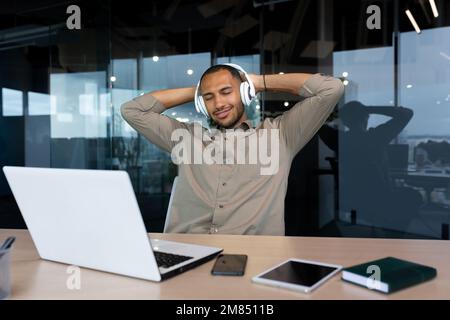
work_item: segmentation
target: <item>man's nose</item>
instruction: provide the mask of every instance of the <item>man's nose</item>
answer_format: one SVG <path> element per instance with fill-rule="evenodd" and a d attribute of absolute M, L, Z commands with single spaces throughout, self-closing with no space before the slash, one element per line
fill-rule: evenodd
<path fill-rule="evenodd" d="M 214 102 L 214 106 L 216 110 L 219 110 L 223 108 L 226 104 L 225 99 L 219 95 L 215 97 Z"/>

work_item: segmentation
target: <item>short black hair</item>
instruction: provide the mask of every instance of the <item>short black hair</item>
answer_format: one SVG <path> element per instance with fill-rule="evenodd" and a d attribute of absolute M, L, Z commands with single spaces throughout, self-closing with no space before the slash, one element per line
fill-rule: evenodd
<path fill-rule="evenodd" d="M 200 84 L 205 76 L 209 74 L 211 74 L 220 70 L 228 70 L 234 78 L 238 79 L 241 83 L 243 81 L 240 74 L 238 70 L 231 66 L 218 64 L 219 65 L 214 65 L 208 68 L 203 74 L 200 79 Z"/>

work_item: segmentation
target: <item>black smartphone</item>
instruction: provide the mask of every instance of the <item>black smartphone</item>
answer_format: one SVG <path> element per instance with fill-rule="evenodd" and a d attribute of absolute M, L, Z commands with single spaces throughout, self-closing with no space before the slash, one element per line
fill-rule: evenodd
<path fill-rule="evenodd" d="M 229 254 L 220 254 L 217 258 L 211 272 L 214 275 L 223 275 L 240 276 L 244 275 L 247 259 L 247 255 Z"/>

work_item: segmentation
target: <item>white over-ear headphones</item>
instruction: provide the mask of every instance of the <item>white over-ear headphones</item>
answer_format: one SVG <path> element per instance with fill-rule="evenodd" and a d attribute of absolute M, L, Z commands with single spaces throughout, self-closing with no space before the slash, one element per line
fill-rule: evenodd
<path fill-rule="evenodd" d="M 250 105 L 253 99 L 256 95 L 256 91 L 254 85 L 248 76 L 246 71 L 240 66 L 236 64 L 228 63 L 218 64 L 223 65 L 229 66 L 243 73 L 244 73 L 245 79 L 240 85 L 240 95 L 244 108 Z M 210 117 L 208 113 L 207 109 L 202 96 L 200 93 L 200 81 L 199 81 L 196 88 L 195 93 L 194 101 L 197 112 L 201 112 L 203 114 L 208 118 Z"/>

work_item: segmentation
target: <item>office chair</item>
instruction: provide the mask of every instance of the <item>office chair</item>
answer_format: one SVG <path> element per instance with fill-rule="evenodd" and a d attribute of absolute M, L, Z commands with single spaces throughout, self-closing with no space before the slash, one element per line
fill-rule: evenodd
<path fill-rule="evenodd" d="M 163 232 L 167 234 L 167 230 L 170 224 L 171 215 L 172 207 L 173 197 L 175 193 L 176 188 L 178 179 L 178 176 L 177 175 L 174 179 L 172 187 L 171 194 L 169 201 L 167 212 L 165 220 L 164 228 Z"/>

